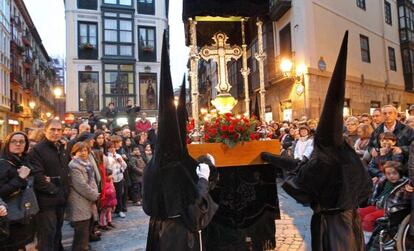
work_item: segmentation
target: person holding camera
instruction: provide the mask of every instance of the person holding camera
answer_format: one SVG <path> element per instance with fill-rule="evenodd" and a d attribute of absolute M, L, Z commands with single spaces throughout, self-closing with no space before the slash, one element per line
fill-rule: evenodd
<path fill-rule="evenodd" d="M 27 153 L 29 146 L 29 141 L 27 135 L 22 132 L 15 132 L 8 135 L 5 142 L 0 159 L 0 197 L 7 202 L 11 197 L 16 196 L 20 192 L 26 188 L 29 176 L 31 173 L 30 163 L 27 157 Z M 34 225 L 32 219 L 29 219 L 24 222 L 9 222 L 9 234 L 8 238 L 0 242 L 0 250 L 12 250 L 24 249 L 26 245 L 33 241 L 34 233 Z M 7 213 L 4 203 L 0 205 L 0 216 L 5 216 Z"/>
<path fill-rule="evenodd" d="M 397 137 L 391 132 L 385 132 L 379 135 L 379 139 L 381 148 L 376 148 L 377 154 L 376 156 L 372 158 L 368 165 L 368 171 L 373 181 L 374 185 L 384 176 L 384 172 L 383 168 L 384 164 L 388 161 L 394 161 L 402 163 L 404 157 L 400 148 L 396 147 Z"/>
<path fill-rule="evenodd" d="M 40 142 L 34 146 L 31 152 L 29 152 L 30 158 L 34 163 L 35 179 L 34 187 L 37 197 L 40 210 L 37 217 L 37 238 L 38 242 L 37 249 L 44 251 L 63 251 L 62 240 L 62 227 L 64 220 L 64 213 L 67 200 L 69 193 L 69 180 L 68 157 L 66 153 L 64 145 L 61 141 L 63 129 L 60 120 L 52 119 L 45 124 L 45 138 Z"/>

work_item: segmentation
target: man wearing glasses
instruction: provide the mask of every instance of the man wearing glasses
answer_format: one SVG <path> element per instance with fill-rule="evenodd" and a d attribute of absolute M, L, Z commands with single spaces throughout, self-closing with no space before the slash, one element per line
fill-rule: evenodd
<path fill-rule="evenodd" d="M 63 130 L 62 125 L 59 120 L 49 120 L 45 126 L 45 138 L 33 147 L 32 151 L 29 153 L 34 166 L 35 185 L 34 186 L 37 196 L 40 211 L 37 217 L 37 233 L 38 245 L 36 249 L 44 251 L 63 251 L 63 247 L 61 242 L 62 238 L 62 227 L 64 219 L 64 210 L 69 191 L 68 174 L 68 159 L 64 147 L 61 141 Z"/>

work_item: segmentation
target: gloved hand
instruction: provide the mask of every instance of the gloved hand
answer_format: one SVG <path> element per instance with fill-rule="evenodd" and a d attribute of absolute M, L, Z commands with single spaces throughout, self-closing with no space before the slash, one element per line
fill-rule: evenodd
<path fill-rule="evenodd" d="M 210 169 L 208 165 L 204 163 L 200 163 L 197 167 L 196 170 L 196 174 L 197 174 L 199 178 L 203 178 L 207 180 L 208 181 L 210 173 Z"/>
<path fill-rule="evenodd" d="M 206 154 L 207 156 L 210 160 L 215 167 L 215 161 L 214 157 L 210 154 L 206 153 L 208 154 Z"/>

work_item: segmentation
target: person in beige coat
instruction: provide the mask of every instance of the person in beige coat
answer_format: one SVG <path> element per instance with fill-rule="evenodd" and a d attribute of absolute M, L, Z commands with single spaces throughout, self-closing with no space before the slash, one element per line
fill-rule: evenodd
<path fill-rule="evenodd" d="M 72 246 L 72 251 L 80 251 L 89 250 L 88 246 L 89 240 L 89 231 L 91 218 L 97 216 L 96 200 L 99 198 L 99 194 L 95 179 L 94 170 L 88 159 L 90 148 L 85 142 L 78 142 L 73 147 L 71 153 L 73 157 L 72 161 L 69 163 L 71 183 L 70 193 L 68 198 L 67 215 L 68 220 L 74 222 L 74 236 Z"/>

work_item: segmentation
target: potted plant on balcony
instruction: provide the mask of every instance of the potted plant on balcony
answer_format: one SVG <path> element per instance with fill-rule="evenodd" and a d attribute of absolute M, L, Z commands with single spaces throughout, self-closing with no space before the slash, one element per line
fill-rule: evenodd
<path fill-rule="evenodd" d="M 90 50 L 94 49 L 94 45 L 88 42 L 84 43 L 83 43 L 78 46 L 82 49 L 89 50 Z"/>
<path fill-rule="evenodd" d="M 154 51 L 154 47 L 152 46 L 146 45 L 142 47 L 143 52 L 148 53 L 152 53 Z"/>
<path fill-rule="evenodd" d="M 25 52 L 25 47 L 23 46 L 17 45 L 16 49 L 18 54 L 21 55 Z"/>

